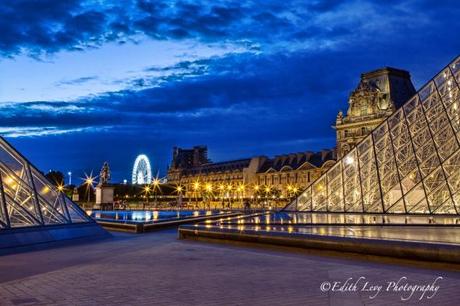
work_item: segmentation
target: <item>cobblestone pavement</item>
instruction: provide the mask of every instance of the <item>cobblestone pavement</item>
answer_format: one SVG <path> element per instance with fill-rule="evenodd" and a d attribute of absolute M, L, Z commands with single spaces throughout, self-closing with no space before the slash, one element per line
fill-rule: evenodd
<path fill-rule="evenodd" d="M 0 305 L 308 305 L 460 305 L 460 273 L 438 266 L 402 263 L 393 263 L 365 259 L 357 256 L 343 258 L 322 253 L 293 252 L 285 250 L 178 240 L 175 229 L 141 235 L 115 233 L 114 238 L 103 241 L 4 256 L 0 257 Z M 443 277 L 435 283 L 440 287 L 432 299 L 426 299 L 435 292 L 427 292 L 420 301 L 421 292 L 415 292 L 408 301 L 400 301 L 411 294 L 407 291 L 386 291 L 389 282 L 395 282 L 403 277 L 408 277 L 400 282 L 401 288 L 405 283 L 423 285 L 432 283 L 437 277 Z M 345 281 L 352 278 L 341 290 L 347 292 L 321 292 L 320 287 L 327 289 L 329 284 L 323 282 Z M 371 285 L 382 286 L 381 293 L 365 291 Z"/>

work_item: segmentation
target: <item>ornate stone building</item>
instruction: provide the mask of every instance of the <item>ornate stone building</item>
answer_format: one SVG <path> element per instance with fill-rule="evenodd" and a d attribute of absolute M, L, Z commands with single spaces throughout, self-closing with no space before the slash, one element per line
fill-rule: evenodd
<path fill-rule="evenodd" d="M 197 164 L 181 163 L 184 158 L 183 154 L 188 154 L 190 150 L 174 148 L 173 160 L 168 172 L 168 183 L 180 185 L 185 187 L 185 197 L 195 197 L 204 193 L 213 194 L 214 197 L 230 197 L 234 198 L 249 197 L 259 194 L 266 195 L 275 193 L 279 196 L 288 197 L 305 188 L 318 177 L 335 163 L 335 150 L 324 150 L 320 152 L 305 152 L 282 155 L 271 158 L 260 156 L 244 159 L 214 163 L 210 162 L 207 157 Z M 207 152 L 206 147 L 199 147 L 203 150 Z"/>
<path fill-rule="evenodd" d="M 213 163 L 207 158 L 207 148 L 203 146 L 197 146 L 190 149 L 174 148 L 172 164 L 168 171 L 168 182 L 185 187 L 185 195 L 189 197 L 200 195 L 204 192 L 215 197 L 228 197 L 232 198 L 249 197 L 275 191 L 278 197 L 289 197 L 307 187 L 321 175 L 335 164 L 335 160 L 349 152 L 352 148 L 413 95 L 415 91 L 408 72 L 403 70 L 387 67 L 363 74 L 356 89 L 350 94 L 348 110 L 344 116 L 340 111 L 337 117 L 335 126 L 337 137 L 336 150 L 324 150 L 320 152 L 306 152 L 281 155 L 273 158 L 262 156 L 238 160 Z"/>
<path fill-rule="evenodd" d="M 412 96 L 416 93 L 410 78 L 409 72 L 403 70 L 386 67 L 374 71 L 362 74 L 360 82 L 355 90 L 350 94 L 348 110 L 345 116 L 339 111 L 335 126 L 337 137 L 337 157 L 340 158 L 347 153 L 376 127 Z"/>

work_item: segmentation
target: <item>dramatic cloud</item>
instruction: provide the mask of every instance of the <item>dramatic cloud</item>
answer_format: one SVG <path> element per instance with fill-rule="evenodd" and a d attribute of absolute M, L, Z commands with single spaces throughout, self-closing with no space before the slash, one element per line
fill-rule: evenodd
<path fill-rule="evenodd" d="M 160 40 L 174 40 L 193 39 L 204 42 L 232 42 L 246 45 L 255 49 L 261 48 L 309 48 L 328 47 L 342 43 L 352 43 L 366 36 L 378 35 L 383 38 L 397 34 L 400 29 L 429 28 L 441 17 L 444 21 L 446 16 L 454 18 L 459 9 L 450 1 L 437 2 L 434 6 L 431 1 L 394 1 L 389 2 L 373 1 L 304 1 L 296 0 L 274 1 L 223 1 L 172 1 L 150 0 L 99 1 L 55 0 L 34 1 L 30 0 L 5 0 L 0 3 L 0 28 L 2 32 L 0 39 L 0 52 L 6 56 L 14 56 L 23 52 L 34 55 L 40 55 L 61 50 L 82 50 L 99 46 L 105 42 L 114 41 L 122 43 L 143 35 Z"/>

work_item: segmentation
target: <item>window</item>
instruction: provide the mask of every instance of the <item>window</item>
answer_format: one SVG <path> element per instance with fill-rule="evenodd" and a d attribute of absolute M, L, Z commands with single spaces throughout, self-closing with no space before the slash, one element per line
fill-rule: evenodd
<path fill-rule="evenodd" d="M 363 103 L 362 102 L 360 109 L 361 116 L 364 116 L 368 114 L 368 109 L 367 104 Z"/>

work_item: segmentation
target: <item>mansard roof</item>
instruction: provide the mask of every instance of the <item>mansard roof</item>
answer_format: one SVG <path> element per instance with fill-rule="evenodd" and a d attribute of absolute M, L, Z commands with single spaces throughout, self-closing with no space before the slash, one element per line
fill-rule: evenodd
<path fill-rule="evenodd" d="M 324 150 L 319 152 L 313 152 L 309 151 L 305 152 L 293 153 L 282 155 L 275 156 L 273 159 L 267 159 L 263 164 L 258 171 L 258 173 L 263 173 L 271 171 L 269 170 L 280 171 L 289 168 L 293 170 L 299 169 L 305 165 L 305 164 L 309 164 L 313 167 L 321 167 L 326 161 L 330 160 L 334 160 L 335 155 L 333 150 Z"/>
<path fill-rule="evenodd" d="M 203 173 L 201 174 L 210 173 L 223 173 L 228 171 L 230 172 L 243 169 L 249 166 L 251 159 L 238 159 L 240 160 L 235 160 L 219 162 L 205 164 L 197 167 L 193 167 L 188 169 L 184 169 L 184 174 L 196 174 Z"/>

